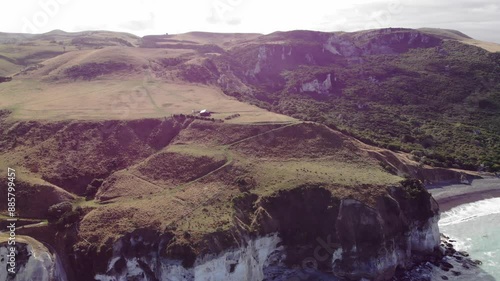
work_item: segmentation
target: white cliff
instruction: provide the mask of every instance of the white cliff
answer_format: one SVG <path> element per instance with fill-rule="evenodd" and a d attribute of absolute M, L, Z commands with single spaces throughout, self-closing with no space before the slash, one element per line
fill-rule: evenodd
<path fill-rule="evenodd" d="M 176 251 L 177 259 L 165 254 L 165 250 L 171 238 L 162 238 L 155 233 L 143 232 L 132 233 L 116 242 L 106 272 L 95 275 L 95 279 L 101 281 L 148 281 L 152 280 L 169 281 L 216 281 L 223 280 L 234 281 L 293 280 L 288 278 L 300 276 L 315 278 L 321 276 L 322 280 L 336 280 L 330 273 L 354 280 L 364 279 L 373 281 L 390 280 L 394 275 L 398 267 L 405 268 L 431 255 L 439 256 L 440 235 L 437 223 L 439 219 L 438 206 L 420 182 L 410 181 L 399 187 L 391 187 L 388 193 L 378 198 L 376 202 L 370 205 L 354 199 L 343 199 L 332 205 L 334 201 L 326 200 L 322 203 L 315 199 L 317 206 L 312 210 L 323 214 L 330 209 L 332 217 L 322 219 L 334 226 L 334 230 L 320 235 L 329 235 L 328 243 L 310 244 L 319 242 L 306 239 L 297 241 L 289 245 L 284 238 L 283 242 L 280 235 L 289 235 L 288 224 L 282 225 L 274 224 L 284 216 L 295 215 L 297 220 L 302 219 L 297 215 L 306 212 L 305 218 L 311 218 L 315 213 L 306 213 L 310 209 L 297 210 L 297 205 L 289 206 L 279 200 L 292 201 L 295 196 L 311 198 L 317 196 L 326 196 L 323 188 L 307 189 L 308 194 L 292 192 L 275 199 L 280 205 L 273 201 L 265 202 L 258 207 L 266 209 L 268 215 L 258 218 L 261 224 L 261 233 L 272 233 L 248 241 L 240 246 L 229 248 L 216 254 L 207 254 L 195 256 L 193 252 Z M 314 247 L 328 253 L 325 258 L 315 250 L 312 256 L 295 257 L 292 251 L 295 246 Z M 327 267 L 329 274 L 308 266 L 320 263 Z M 294 267 L 288 267 L 284 262 L 287 257 L 296 259 Z M 281 207 L 273 209 L 277 204 Z M 304 228 L 311 231 L 315 229 Z"/>
<path fill-rule="evenodd" d="M 439 212 L 434 209 L 431 216 L 424 219 L 414 217 L 418 209 L 411 211 L 401 209 L 401 205 L 406 198 L 399 198 L 398 201 L 392 197 L 386 197 L 384 201 L 375 209 L 353 199 L 342 200 L 337 225 L 337 230 L 340 236 L 344 235 L 341 240 L 341 247 L 332 254 L 332 266 L 334 273 L 343 276 L 348 276 L 355 278 L 371 276 L 370 280 L 387 280 L 393 276 L 398 266 L 405 268 L 412 263 L 416 255 L 432 255 L 440 246 L 440 235 L 438 226 Z M 429 199 L 429 208 L 433 208 L 433 198 Z M 346 233 L 352 233 L 355 235 L 345 235 Z M 428 193 L 422 193 L 424 197 Z"/>
<path fill-rule="evenodd" d="M 326 94 L 330 92 L 332 88 L 331 74 L 328 74 L 326 78 L 323 82 L 321 82 L 317 79 L 314 80 L 310 82 L 304 83 L 301 86 L 300 91 L 303 92 L 314 92 L 320 94 Z"/>
<path fill-rule="evenodd" d="M 258 238 L 254 240 L 250 240 L 246 246 L 228 250 L 215 256 L 211 255 L 200 257 L 196 260 L 192 268 L 187 268 L 183 267 L 181 261 L 167 259 L 160 257 L 155 253 L 151 253 L 150 257 L 132 258 L 126 260 L 126 268 L 120 272 L 116 272 L 96 275 L 95 279 L 101 281 L 124 281 L 130 279 L 147 281 L 151 280 L 146 272 L 150 269 L 159 280 L 164 281 L 214 281 L 225 280 L 230 281 L 253 280 L 264 280 L 264 269 L 272 252 L 278 249 L 278 243 L 281 241 L 277 234 L 272 235 Z M 110 269 L 114 267 L 120 256 L 115 256 L 111 261 L 108 267 Z M 141 264 L 145 264 L 149 265 L 149 269 L 143 267 Z"/>
<path fill-rule="evenodd" d="M 18 241 L 16 244 L 16 259 L 15 274 L 9 273 L 8 271 L 8 247 L 11 248 L 6 243 L 0 244 L 0 280 L 11 281 L 66 281 L 67 279 L 64 269 L 56 254 L 51 253 L 42 243 L 30 238 L 18 237 Z"/>
<path fill-rule="evenodd" d="M 331 35 L 323 45 L 323 49 L 326 50 L 332 54 L 335 55 L 350 57 L 359 55 L 360 51 L 359 50 L 353 42 L 343 38 L 341 36 L 335 35 Z"/>
<path fill-rule="evenodd" d="M 427 222 L 423 227 L 413 226 L 410 233 L 409 238 L 412 250 L 417 251 L 424 252 L 434 248 L 440 244 L 440 234 L 438 222 L 441 216 L 437 215 L 434 217 L 430 218 Z"/>
<path fill-rule="evenodd" d="M 255 75 L 261 72 L 262 68 L 266 61 L 268 56 L 267 55 L 267 50 L 266 46 L 263 46 L 259 47 L 257 58 L 257 62 L 253 71 L 253 75 Z"/>

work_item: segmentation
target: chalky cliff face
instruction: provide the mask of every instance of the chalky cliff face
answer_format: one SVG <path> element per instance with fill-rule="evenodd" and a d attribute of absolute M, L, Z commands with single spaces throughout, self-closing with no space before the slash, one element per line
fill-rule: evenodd
<path fill-rule="evenodd" d="M 405 268 L 430 256 L 440 255 L 438 251 L 440 240 L 437 222 L 439 217 L 437 204 L 418 182 L 406 182 L 405 186 L 391 187 L 385 195 L 378 197 L 372 206 L 353 199 L 340 200 L 321 187 L 304 187 L 280 193 L 268 198 L 246 197 L 235 203 L 239 215 L 236 219 L 243 223 L 252 217 L 256 220 L 252 222 L 257 229 L 254 233 L 247 232 L 242 228 L 232 234 L 240 242 L 218 252 L 195 255 L 188 248 L 180 253 L 185 259 L 176 259 L 165 254 L 171 242 L 170 237 L 138 232 L 120 239 L 114 246 L 106 271 L 95 275 L 96 279 L 101 281 L 124 280 L 131 278 L 139 280 L 296 280 L 287 278 L 302 278 L 325 271 L 349 280 L 388 280 L 392 278 L 397 268 Z M 213 238 L 224 240 L 223 236 Z"/>
<path fill-rule="evenodd" d="M 113 258 L 109 263 L 108 272 L 96 275 L 94 279 L 102 281 L 125 280 L 128 278 L 136 278 L 133 280 L 229 280 L 233 281 L 246 280 L 264 280 L 266 277 L 264 271 L 269 265 L 269 260 L 272 254 L 278 250 L 282 250 L 283 247 L 278 247 L 280 240 L 276 234 L 247 241 L 247 245 L 243 245 L 239 248 L 230 249 L 217 254 L 211 254 L 198 257 L 193 265 L 189 267 L 184 267 L 182 261 L 159 256 L 157 248 L 148 248 L 151 250 L 146 255 L 128 256 L 125 253 L 141 247 L 148 246 L 148 241 L 141 241 L 144 237 L 138 236 L 128 241 L 122 240 L 115 244 Z"/>
<path fill-rule="evenodd" d="M 8 245 L 8 243 L 0 243 L 0 280 L 13 281 L 21 281 L 30 280 L 49 281 L 53 280 L 62 281 L 67 281 L 65 270 L 58 256 L 51 252 L 40 243 L 32 239 L 28 242 L 17 242 L 16 245 Z M 6 271 L 12 266 L 7 264 L 11 261 L 9 257 L 10 248 L 14 246 L 16 255 L 14 262 L 14 273 Z"/>

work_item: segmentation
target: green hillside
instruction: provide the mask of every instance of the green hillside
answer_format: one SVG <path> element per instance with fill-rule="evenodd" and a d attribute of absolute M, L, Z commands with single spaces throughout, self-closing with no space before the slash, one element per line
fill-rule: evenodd
<path fill-rule="evenodd" d="M 437 32 L 427 33 L 411 30 L 383 30 L 335 35 L 308 31 L 273 34 L 261 37 L 259 44 L 248 45 L 230 52 L 228 58 L 234 69 L 240 69 L 240 78 L 252 86 L 252 91 L 242 92 L 229 88 L 226 93 L 268 109 L 300 119 L 321 122 L 350 134 L 368 143 L 399 151 L 412 152 L 417 160 L 436 166 L 472 169 L 486 169 L 499 171 L 500 165 L 500 53 L 494 53 L 454 40 L 439 37 Z M 313 82 L 314 87 L 304 90 L 304 85 Z M 334 53 L 328 50 L 325 42 L 334 42 L 330 45 Z M 256 70 L 258 65 L 259 73 L 247 74 Z"/>

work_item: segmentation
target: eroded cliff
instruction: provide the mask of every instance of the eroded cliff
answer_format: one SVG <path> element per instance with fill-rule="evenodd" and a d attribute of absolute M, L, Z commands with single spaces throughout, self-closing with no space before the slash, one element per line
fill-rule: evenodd
<path fill-rule="evenodd" d="M 280 280 L 287 275 L 297 278 L 310 275 L 312 271 L 323 272 L 350 280 L 388 280 L 393 277 L 397 268 L 406 268 L 430 255 L 440 255 L 438 251 L 440 240 L 437 224 L 439 213 L 437 204 L 419 181 L 405 181 L 401 185 L 389 187 L 386 192 L 375 199 L 374 204 L 367 204 L 352 198 L 337 198 L 334 189 L 320 186 L 303 186 L 292 190 L 279 192 L 268 197 L 260 197 L 250 194 L 234 201 L 238 228 L 206 239 L 219 242 L 219 247 L 206 247 L 202 242 L 178 251 L 171 251 L 179 241 L 174 236 L 148 232 L 138 232 L 125 236 L 114 244 L 112 254 L 105 271 L 97 274 L 96 279 L 101 281 L 122 280 L 187 280 Z"/>
<path fill-rule="evenodd" d="M 389 280 L 398 268 L 406 268 L 429 255 L 434 255 L 439 242 L 437 226 L 438 209 L 419 180 L 409 180 L 399 184 L 407 166 L 418 172 L 418 164 L 393 152 L 369 146 L 320 124 L 307 122 L 282 124 L 246 125 L 189 120 L 185 117 L 174 119 L 100 122 L 15 122 L 4 120 L 4 133 L 16 131 L 1 143 L 2 157 L 12 159 L 24 177 L 33 182 L 41 182 L 63 195 L 64 204 L 48 202 L 36 212 L 47 210 L 49 224 L 25 228 L 19 231 L 52 246 L 61 256 L 70 280 L 288 280 L 293 277 L 302 280 L 324 276 L 354 280 Z M 64 155 L 72 155 L 73 164 L 80 167 L 78 173 L 56 173 L 67 170 Z M 398 158 L 399 163 L 377 157 L 378 153 Z M 20 192 L 37 191 L 30 185 L 20 185 Z M 71 144 L 70 135 L 79 136 L 76 144 Z M 26 156 L 34 152 L 40 157 L 31 159 Z M 28 211 L 20 216 L 32 216 Z"/>
<path fill-rule="evenodd" d="M 28 237 L 17 237 L 17 242 L 11 245 L 6 242 L 0 243 L 0 280 L 11 281 L 25 281 L 29 280 L 38 281 L 68 281 L 66 273 L 59 256 L 55 253 L 48 250 L 44 245 L 37 241 Z M 15 249 L 15 256 L 13 259 L 8 255 L 11 255 L 11 248 Z M 12 272 L 8 270 L 12 268 Z"/>

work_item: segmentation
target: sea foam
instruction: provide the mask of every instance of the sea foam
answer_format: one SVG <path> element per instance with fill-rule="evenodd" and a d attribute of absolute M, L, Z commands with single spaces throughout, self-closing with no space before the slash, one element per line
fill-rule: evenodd
<path fill-rule="evenodd" d="M 476 281 L 493 280 L 500 280 L 500 198 L 492 198 L 467 204 L 454 208 L 449 211 L 442 213 L 439 225 L 440 231 L 456 241 L 455 246 L 456 250 L 463 250 L 468 252 L 473 259 L 477 259 L 483 262 L 482 268 L 486 273 L 491 274 L 483 277 L 477 277 Z"/>
<path fill-rule="evenodd" d="M 472 220 L 489 215 L 500 214 L 500 198 L 494 198 L 490 199 L 487 199 L 459 206 L 452 209 L 446 212 L 442 213 L 439 225 L 441 227 L 462 223 L 467 221 Z"/>

